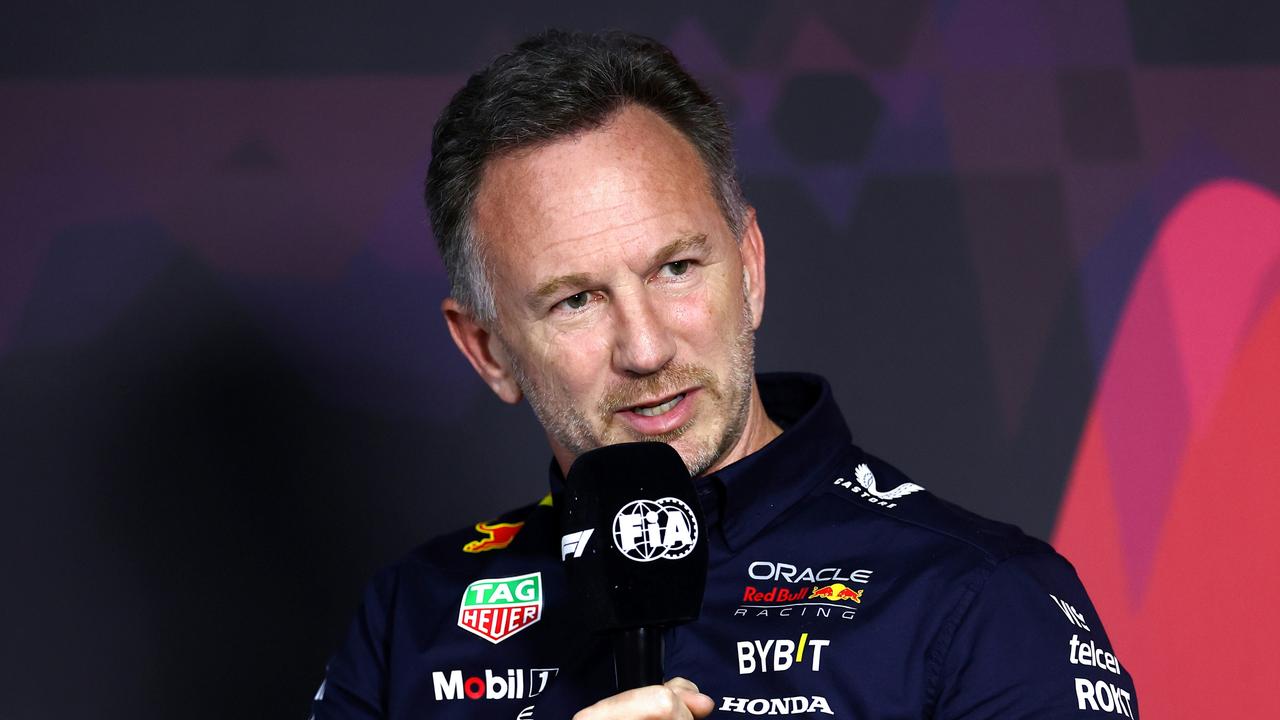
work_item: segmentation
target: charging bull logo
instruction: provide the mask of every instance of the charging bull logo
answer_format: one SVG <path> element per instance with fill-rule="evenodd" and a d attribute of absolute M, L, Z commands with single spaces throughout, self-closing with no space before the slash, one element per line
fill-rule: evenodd
<path fill-rule="evenodd" d="M 833 584 L 820 587 L 815 586 L 812 590 L 809 599 L 819 598 L 837 602 L 845 600 L 850 600 L 855 603 L 860 604 L 865 589 L 859 589 L 855 590 L 841 583 L 835 583 Z"/>
<path fill-rule="evenodd" d="M 476 530 L 487 537 L 469 542 L 463 547 L 463 551 L 469 553 L 478 553 L 486 551 L 506 548 L 513 540 L 523 526 L 524 522 L 510 523 L 494 523 L 480 522 L 475 525 Z"/>

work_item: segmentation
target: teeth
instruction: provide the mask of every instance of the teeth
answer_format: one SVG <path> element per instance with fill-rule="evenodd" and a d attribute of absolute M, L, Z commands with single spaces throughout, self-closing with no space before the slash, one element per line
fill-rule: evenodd
<path fill-rule="evenodd" d="M 633 412 L 640 415 L 653 417 L 660 415 L 672 409 L 685 395 L 681 394 L 666 402 L 656 406 L 647 408 L 642 407 L 638 407 L 633 408 Z"/>

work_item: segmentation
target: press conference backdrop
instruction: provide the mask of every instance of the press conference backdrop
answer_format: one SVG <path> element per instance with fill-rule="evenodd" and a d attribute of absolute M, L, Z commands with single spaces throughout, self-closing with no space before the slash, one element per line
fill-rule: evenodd
<path fill-rule="evenodd" d="M 813 370 L 829 377 L 859 444 L 895 463 L 935 493 L 1053 540 L 1078 565 L 1150 718 L 1280 716 L 1277 612 L 1280 437 L 1280 12 L 1273 3 L 900 1 L 875 2 L 527 3 L 28 3 L 6 9 L 0 28 L 0 348 L 1 718 L 302 717 L 369 575 L 429 536 L 485 519 L 544 494 L 548 451 L 529 410 L 500 405 L 451 346 L 437 309 L 447 290 L 420 198 L 433 118 L 469 72 L 534 29 L 624 27 L 662 38 L 723 101 L 737 134 L 741 175 L 768 242 L 769 302 L 757 344 L 760 368 Z"/>

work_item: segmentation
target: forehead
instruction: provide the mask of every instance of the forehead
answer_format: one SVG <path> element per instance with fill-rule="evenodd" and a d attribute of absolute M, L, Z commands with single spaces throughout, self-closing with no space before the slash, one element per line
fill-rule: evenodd
<path fill-rule="evenodd" d="M 474 225 L 499 275 L 499 284 L 537 282 L 529 275 L 570 272 L 602 254 L 667 244 L 678 236 L 698 233 L 721 234 L 723 224 L 706 169 L 693 145 L 677 130 L 649 109 L 631 105 L 617 113 L 604 126 L 532 149 L 513 152 L 487 162 L 474 206 Z"/>

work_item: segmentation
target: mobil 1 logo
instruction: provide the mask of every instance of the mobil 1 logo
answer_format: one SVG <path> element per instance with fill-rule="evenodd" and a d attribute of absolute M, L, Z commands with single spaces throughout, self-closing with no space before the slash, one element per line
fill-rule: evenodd
<path fill-rule="evenodd" d="M 465 678 L 462 670 L 432 671 L 432 679 L 435 701 L 469 700 L 500 700 L 533 698 L 542 693 L 558 672 L 558 668 L 517 668 L 495 672 L 491 669 L 485 669 L 482 674 L 475 674 Z"/>

